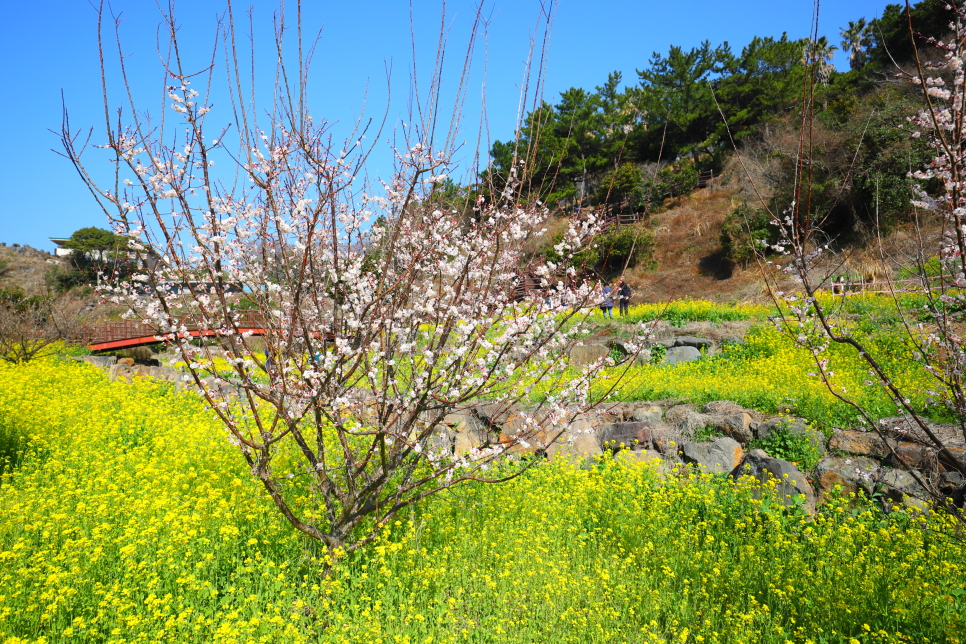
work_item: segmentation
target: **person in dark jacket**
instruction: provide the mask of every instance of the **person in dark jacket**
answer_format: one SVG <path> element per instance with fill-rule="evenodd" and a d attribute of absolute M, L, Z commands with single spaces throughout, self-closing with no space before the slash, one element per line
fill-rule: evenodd
<path fill-rule="evenodd" d="M 630 287 L 626 283 L 622 277 L 621 279 L 617 291 L 619 306 L 619 314 L 621 317 L 628 315 L 629 304 L 632 294 Z"/>

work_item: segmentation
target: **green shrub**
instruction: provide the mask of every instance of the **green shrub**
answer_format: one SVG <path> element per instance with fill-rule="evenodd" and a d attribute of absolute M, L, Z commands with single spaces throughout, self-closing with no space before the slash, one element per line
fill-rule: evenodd
<path fill-rule="evenodd" d="M 698 442 L 707 442 L 717 437 L 723 436 L 722 432 L 713 425 L 707 425 L 699 429 L 698 429 L 694 436 L 694 440 Z"/>
<path fill-rule="evenodd" d="M 787 427 L 780 427 L 763 439 L 755 439 L 749 443 L 749 449 L 762 449 L 772 457 L 795 463 L 804 471 L 812 469 L 820 460 L 821 455 L 810 439 L 809 435 L 791 432 Z"/>
<path fill-rule="evenodd" d="M 689 195 L 696 189 L 699 176 L 698 168 L 691 161 L 683 161 L 675 165 L 670 165 L 659 171 L 655 177 L 646 179 L 644 183 L 644 188 L 647 199 L 655 206 L 660 207 L 664 199 Z"/>
<path fill-rule="evenodd" d="M 596 197 L 599 204 L 605 204 L 614 209 L 638 212 L 644 207 L 647 201 L 644 178 L 640 169 L 637 165 L 630 163 L 624 163 L 606 176 L 599 186 Z"/>
<path fill-rule="evenodd" d="M 772 217 L 764 208 L 755 208 L 746 203 L 738 206 L 727 215 L 722 226 L 721 243 L 727 259 L 737 263 L 746 263 L 753 259 L 756 252 L 764 252 L 769 244 L 773 244 L 777 241 L 779 232 L 777 226 L 771 225 Z"/>
<path fill-rule="evenodd" d="M 642 223 L 630 225 L 613 225 L 595 238 L 589 245 L 572 256 L 572 265 L 576 268 L 594 268 L 602 271 L 611 270 L 621 270 L 626 266 L 631 267 L 650 262 L 653 254 L 654 240 L 651 231 Z M 554 248 L 563 238 L 562 232 L 553 236 L 550 243 L 543 251 L 544 257 L 547 261 L 558 263 L 563 260 Z"/>

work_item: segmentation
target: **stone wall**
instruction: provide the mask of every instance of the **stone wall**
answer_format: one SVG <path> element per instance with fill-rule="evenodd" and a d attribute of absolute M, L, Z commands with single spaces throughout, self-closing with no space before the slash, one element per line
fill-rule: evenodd
<path fill-rule="evenodd" d="M 663 474 L 694 469 L 736 477 L 750 475 L 761 481 L 775 477 L 787 503 L 800 502 L 812 509 L 838 488 L 846 494 L 862 493 L 894 505 L 923 509 L 932 495 L 916 481 L 916 477 L 963 505 L 964 477 L 925 446 L 908 419 L 886 419 L 882 421 L 895 438 L 881 439 L 874 431 L 838 431 L 828 439 L 800 418 L 762 414 L 729 401 L 713 401 L 701 407 L 669 400 L 603 404 L 592 412 L 576 414 L 567 425 L 544 429 L 508 450 L 512 453 L 541 455 L 551 459 L 589 460 L 609 452 L 624 461 L 651 461 Z M 434 441 L 435 447 L 463 456 L 477 449 L 512 442 L 524 433 L 527 420 L 540 414 L 517 407 L 508 408 L 485 403 L 448 414 Z M 749 445 L 755 440 L 763 440 L 781 428 L 811 443 L 822 458 L 811 472 L 804 473 L 794 464 L 774 457 Z M 112 380 L 148 377 L 174 383 L 179 387 L 193 388 L 180 371 L 166 367 L 135 364 L 133 360 L 86 355 L 76 359 L 108 370 Z M 966 454 L 966 446 L 953 427 L 935 425 L 932 429 L 943 436 L 960 459 Z M 914 474 L 901 467 L 896 456 L 915 467 Z M 715 435 L 711 440 L 696 441 L 697 435 Z"/>

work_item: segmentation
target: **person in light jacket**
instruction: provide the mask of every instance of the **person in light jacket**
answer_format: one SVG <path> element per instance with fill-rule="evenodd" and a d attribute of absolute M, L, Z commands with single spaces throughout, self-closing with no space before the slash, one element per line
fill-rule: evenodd
<path fill-rule="evenodd" d="M 612 311 L 614 305 L 613 290 L 609 284 L 604 284 L 601 292 L 602 296 L 602 301 L 600 307 L 604 318 L 608 318 L 613 319 L 613 315 Z"/>

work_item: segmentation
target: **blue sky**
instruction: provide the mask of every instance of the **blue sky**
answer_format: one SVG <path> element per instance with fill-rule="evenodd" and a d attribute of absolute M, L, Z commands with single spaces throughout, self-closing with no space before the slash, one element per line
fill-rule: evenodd
<path fill-rule="evenodd" d="M 60 145 L 49 129 L 60 129 L 62 91 L 74 126 L 94 127 L 93 142 L 104 141 L 96 35 L 96 13 L 87 0 L 36 0 L 6 3 L 0 22 L 0 58 L 4 63 L 6 97 L 0 110 L 6 129 L 7 153 L 0 157 L 0 180 L 4 197 L 0 204 L 0 241 L 52 250 L 50 236 L 65 236 L 82 227 L 107 225 L 70 163 L 50 150 Z M 637 81 L 636 69 L 645 67 L 652 51 L 666 52 L 671 44 L 689 48 L 708 38 L 714 45 L 727 40 L 737 51 L 755 35 L 805 37 L 810 29 L 812 0 L 653 1 L 561 0 L 556 6 L 544 95 L 551 103 L 568 87 L 592 88 L 603 83 L 610 71 L 622 71 L 626 85 Z M 389 128 L 404 118 L 411 59 L 409 4 L 403 0 L 316 1 L 303 11 L 307 33 L 322 28 L 310 86 L 310 109 L 315 117 L 347 124 L 359 114 L 365 96 L 367 113 L 377 116 L 386 102 L 386 64 L 393 65 Z M 527 0 L 490 0 L 486 63 L 486 104 L 490 139 L 512 139 L 530 31 L 538 19 L 538 3 Z M 156 105 L 162 78 L 154 39 L 160 18 L 155 0 L 112 0 L 112 10 L 123 17 L 121 32 L 129 75 L 145 104 Z M 198 61 L 210 55 L 213 26 L 223 1 L 193 0 L 177 6 L 182 38 Z M 860 17 L 873 18 L 885 7 L 883 0 L 825 0 L 821 5 L 820 32 L 838 44 L 838 29 Z M 440 0 L 413 0 L 418 78 L 431 63 L 440 24 Z M 462 61 L 473 1 L 448 0 L 449 60 Z M 484 53 L 481 40 L 465 119 L 468 150 L 475 144 Z M 256 25 L 269 25 L 278 3 L 253 0 L 253 14 Z M 391 156 L 381 144 L 373 158 L 370 176 L 386 174 Z M 266 31 L 256 26 L 256 38 L 267 45 Z M 839 53 L 834 63 L 845 70 L 848 61 Z"/>

